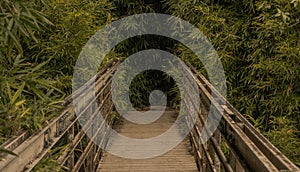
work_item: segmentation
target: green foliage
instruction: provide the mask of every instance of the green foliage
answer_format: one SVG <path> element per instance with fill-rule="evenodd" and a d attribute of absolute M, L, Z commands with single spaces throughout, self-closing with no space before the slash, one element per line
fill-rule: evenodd
<path fill-rule="evenodd" d="M 18 156 L 18 155 L 11 151 L 0 147 L 0 161 L 2 158 L 2 154 L 4 153 L 16 156 Z"/>
<path fill-rule="evenodd" d="M 45 158 L 47 159 L 43 159 L 33 170 L 35 172 L 63 172 L 66 170 L 63 170 L 61 166 L 57 163 L 57 161 L 51 158 Z"/>
<path fill-rule="evenodd" d="M 121 17 L 125 16 L 124 17 L 131 15 L 143 13 L 159 13 L 163 11 L 160 1 L 154 0 L 114 0 L 112 1 L 116 7 L 115 14 Z"/>
<path fill-rule="evenodd" d="M 40 40 L 36 36 L 36 32 L 42 29 L 46 25 L 51 23 L 42 13 L 34 9 L 34 5 L 32 2 L 14 1 L 5 0 L 0 3 L 1 14 L 0 43 L 0 97 L 0 141 L 1 143 L 11 136 L 16 134 L 22 130 L 27 129 L 30 131 L 41 129 L 44 122 L 52 117 L 60 102 L 61 98 L 64 94 L 55 85 L 55 81 L 47 74 L 47 70 L 42 70 L 49 61 L 38 63 L 31 61 L 29 57 L 26 53 L 28 47 L 32 42 L 36 43 Z"/>
<path fill-rule="evenodd" d="M 177 88 L 173 79 L 165 73 L 155 70 L 148 70 L 136 76 L 132 81 L 130 87 L 130 100 L 134 107 L 146 107 L 150 106 L 149 97 L 151 92 L 155 90 L 159 90 L 163 92 L 164 92 L 167 97 L 168 102 L 170 105 L 170 101 L 176 96 L 178 92 L 174 93 L 175 92 L 172 92 L 174 88 Z"/>
<path fill-rule="evenodd" d="M 115 18 L 111 11 L 114 9 L 111 2 L 105 0 L 101 1 L 91 0 L 69 0 L 65 1 L 57 0 L 44 0 L 45 5 L 41 7 L 41 11 L 51 19 L 51 21 L 54 25 L 40 33 L 41 40 L 39 44 L 32 46 L 33 50 L 38 52 L 31 57 L 39 61 L 44 61 L 53 58 L 49 64 L 49 67 L 53 73 L 52 75 L 57 75 L 65 79 L 69 79 L 69 77 L 73 72 L 73 68 L 80 52 L 83 47 L 92 35 L 93 35 L 104 26 L 112 22 Z M 64 75 L 68 75 L 65 78 Z"/>
<path fill-rule="evenodd" d="M 69 171 L 70 169 L 59 164 L 57 160 L 61 154 L 62 155 L 65 152 L 69 145 L 66 140 L 67 139 L 65 135 L 48 153 L 48 155 L 41 160 L 33 169 L 32 171 L 37 172 L 45 172 L 43 171 L 50 172 L 54 171 L 56 172 L 60 172 Z"/>
<path fill-rule="evenodd" d="M 5 0 L 0 2 L 1 15 L 0 26 L 0 114 L 0 143 L 4 142 L 7 138 L 19 133 L 22 129 L 32 131 L 41 130 L 44 122 L 49 120 L 57 114 L 63 99 L 67 95 L 71 93 L 71 82 L 73 70 L 76 60 L 82 47 L 93 34 L 107 24 L 114 20 L 114 16 L 111 12 L 114 8 L 110 2 L 106 1 L 92 1 L 88 0 L 84 1 L 74 0 L 63 1 L 57 0 L 42 0 L 19 1 Z M 109 62 L 113 58 L 107 59 L 106 57 L 105 63 Z"/>
<path fill-rule="evenodd" d="M 59 105 L 65 96 L 71 93 L 71 83 L 73 68 L 82 47 L 95 32 L 116 19 L 130 15 L 148 12 L 166 12 L 190 22 L 200 29 L 210 40 L 220 56 L 227 76 L 228 98 L 233 105 L 240 111 L 284 153 L 298 165 L 300 156 L 298 135 L 300 128 L 300 46 L 299 42 L 300 18 L 300 0 L 276 0 L 272 1 L 260 0 L 255 1 L 251 0 L 234 1 L 230 0 L 165 0 L 161 1 L 131 0 L 100 0 L 31 0 L 27 1 L 17 0 L 1 0 L 0 6 L 0 143 L 23 130 L 35 131 L 42 129 L 44 122 L 53 118 L 60 106 Z M 192 63 L 197 69 L 205 74 L 204 67 L 194 54 L 183 45 L 163 37 L 141 36 L 129 39 L 119 44 L 105 59 L 104 63 L 108 63 L 117 55 L 127 57 L 133 53 L 150 48 L 157 48 L 173 52 L 183 59 Z M 170 97 L 169 101 L 175 108 L 179 108 L 178 104 L 180 100 L 178 87 L 171 82 L 169 77 L 165 75 L 160 79 L 155 72 L 148 71 L 142 75 L 137 76 L 131 86 L 131 100 L 135 106 L 147 106 L 149 94 L 153 89 L 162 88 Z M 55 171 L 61 170 L 52 158 L 44 160 L 35 170 L 40 171 L 48 169 Z M 165 81 L 169 83 L 168 88 L 161 84 Z M 11 153 L 1 148 L 0 152 Z"/>
<path fill-rule="evenodd" d="M 0 23 L 0 57 L 5 58 L 6 56 L 7 61 L 0 61 L 3 63 L 11 63 L 13 57 L 19 54 L 23 55 L 23 45 L 29 45 L 31 41 L 38 42 L 38 40 L 35 35 L 35 32 L 42 29 L 40 28 L 46 24 L 51 24 L 51 22 L 40 12 L 34 9 L 33 3 L 29 2 L 15 1 L 8 0 L 4 0 L 0 2 L 1 15 L 0 13 L 1 18 Z"/>
<path fill-rule="evenodd" d="M 296 127 L 297 123 L 293 120 L 292 120 L 285 116 L 281 117 L 273 117 L 270 121 L 270 128 L 273 128 L 272 129 L 265 133 L 266 137 L 279 149 L 285 153 L 297 166 L 300 166 L 299 158 L 300 152 L 300 148 L 299 150 L 300 145 L 299 138 L 297 138 L 297 133 L 299 133 L 299 131 Z"/>
<path fill-rule="evenodd" d="M 192 23 L 200 29 L 208 38 L 216 49 L 223 64 L 226 73 L 228 90 L 227 98 L 260 130 L 270 136 L 268 133 L 277 134 L 276 138 L 286 134 L 283 128 L 272 128 L 272 119 L 284 117 L 296 123 L 289 123 L 285 121 L 284 125 L 290 125 L 299 131 L 300 127 L 300 84 L 300 46 L 299 42 L 300 16 L 300 6 L 298 0 L 290 1 L 269 1 L 261 0 L 257 1 L 207 0 L 202 1 L 188 0 L 185 1 L 177 0 L 163 1 L 170 14 L 177 16 Z M 299 164 L 299 152 L 294 150 L 299 149 L 299 140 L 296 136 L 297 130 L 294 130 L 293 134 L 283 137 L 287 140 L 281 142 L 275 139 L 270 139 L 275 145 L 290 142 L 286 148 L 278 146 L 285 154 Z M 177 53 L 181 58 L 189 61 L 201 71 L 205 73 L 205 70 L 200 62 L 183 46 L 179 44 L 177 47 Z M 292 149 L 295 153 L 290 153 Z M 296 153 L 298 158 L 294 158 Z"/>
<path fill-rule="evenodd" d="M 5 67 L 0 68 L 1 77 L 0 78 L 0 98 L 0 125 L 1 137 L 8 137 L 23 129 L 29 129 L 31 130 L 42 129 L 42 123 L 53 117 L 53 112 L 59 107 L 58 104 L 61 103 L 60 98 L 63 94 L 58 88 L 54 87 L 55 81 L 44 76 L 45 72 L 39 69 L 48 62 L 42 63 L 38 65 L 33 65 L 29 63 L 25 63 L 21 56 L 18 56 L 15 60 L 13 66 L 9 69 L 3 68 Z M 10 121 L 8 124 L 7 120 Z"/>

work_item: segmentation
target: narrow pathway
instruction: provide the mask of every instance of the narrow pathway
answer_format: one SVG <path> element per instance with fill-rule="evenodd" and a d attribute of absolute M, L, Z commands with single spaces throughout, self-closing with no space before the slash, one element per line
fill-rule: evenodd
<path fill-rule="evenodd" d="M 126 172 L 130 171 L 134 172 L 145 171 L 151 171 L 155 172 L 166 171 L 198 172 L 196 165 L 193 155 L 190 153 L 191 147 L 188 139 L 187 138 L 178 145 L 173 149 L 163 155 L 152 158 L 144 159 L 129 159 L 120 157 L 106 153 L 102 159 L 99 166 L 98 171 L 103 172 Z M 167 109 L 161 117 L 153 123 L 141 125 L 130 122 L 124 119 L 121 122 L 116 128 L 119 133 L 123 135 L 131 138 L 142 139 L 154 137 L 159 135 L 163 133 L 171 127 L 176 119 L 177 115 L 173 110 Z M 116 140 L 114 138 L 110 138 L 108 145 L 108 150 L 115 149 L 126 150 L 129 146 L 125 144 L 121 144 Z M 155 151 L 155 146 L 149 145 L 152 150 Z M 180 135 L 179 130 L 176 130 L 176 134 Z"/>

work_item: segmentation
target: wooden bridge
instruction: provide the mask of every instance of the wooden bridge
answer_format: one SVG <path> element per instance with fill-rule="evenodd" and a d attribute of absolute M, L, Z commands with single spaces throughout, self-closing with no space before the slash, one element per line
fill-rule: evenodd
<path fill-rule="evenodd" d="M 129 146 L 125 144 L 118 144 L 119 141 L 110 136 L 111 131 L 108 126 L 113 126 L 120 133 L 128 137 L 139 139 L 150 138 L 158 135 L 162 133 L 170 127 L 178 116 L 177 112 L 170 108 L 167 108 L 164 113 L 158 120 L 153 123 L 144 125 L 139 125 L 128 121 L 124 119 L 116 120 L 116 116 L 111 98 L 110 86 L 112 77 L 117 67 L 121 62 L 115 61 L 98 73 L 95 77 L 95 86 L 96 98 L 91 98 L 89 94 L 84 94 L 84 90 L 93 84 L 88 82 L 74 93 L 72 97 L 68 97 L 63 104 L 65 108 L 58 116 L 47 124 L 42 131 L 34 134 L 30 134 L 26 132 L 12 138 L 0 146 L 15 153 L 19 156 L 5 155 L 0 164 L 0 171 L 7 172 L 30 171 L 43 159 L 52 157 L 51 151 L 55 149 L 58 145 L 65 144 L 65 149 L 58 156 L 54 158 L 57 163 L 63 167 L 63 171 L 142 171 L 185 171 L 217 172 L 221 171 L 232 172 L 238 172 L 249 171 L 262 172 L 266 171 L 275 172 L 295 172 L 300 170 L 276 148 L 261 134 L 228 102 L 222 97 L 202 75 L 189 64 L 186 64 L 192 72 L 192 77 L 197 83 L 200 90 L 202 104 L 194 126 L 191 123 L 190 109 L 186 107 L 187 111 L 184 117 L 186 125 L 193 129 L 186 138 L 178 145 L 175 148 L 164 154 L 156 157 L 144 159 L 127 159 L 113 155 L 101 148 L 126 150 Z M 222 119 L 217 129 L 209 140 L 204 144 L 199 144 L 200 134 L 204 129 L 204 123 L 211 105 L 215 106 L 218 109 L 222 108 L 225 111 L 217 111 L 222 114 Z M 86 103 L 81 112 L 93 114 L 94 110 L 90 103 L 97 101 L 98 105 L 98 109 L 105 120 L 100 124 L 93 122 L 94 114 L 86 122 L 84 126 L 80 125 L 79 120 L 80 114 L 75 115 L 72 100 L 77 98 L 82 100 Z M 94 129 L 96 134 L 101 136 L 99 142 L 102 146 L 97 146 L 87 135 L 85 131 L 89 131 Z M 157 147 L 151 145 L 145 145 L 154 151 Z M 218 96 L 212 96 L 212 92 Z M 176 132 L 180 133 L 180 127 Z"/>

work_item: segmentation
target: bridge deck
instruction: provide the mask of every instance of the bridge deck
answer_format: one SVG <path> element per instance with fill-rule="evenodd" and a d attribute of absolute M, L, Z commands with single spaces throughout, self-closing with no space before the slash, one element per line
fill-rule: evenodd
<path fill-rule="evenodd" d="M 197 106 L 188 91 L 184 91 L 192 104 L 181 103 L 186 114 L 180 117 L 186 125 L 175 129 L 167 140 L 147 142 L 138 146 L 130 141 L 122 143 L 105 124 L 112 126 L 116 121 L 113 111 L 114 105 L 111 96 L 112 77 L 121 61 L 115 61 L 104 68 L 90 80 L 66 99 L 63 104 L 65 107 L 58 116 L 47 123 L 40 132 L 33 134 L 24 132 L 4 143 L 0 147 L 11 151 L 19 155 L 0 154 L 4 158 L 0 162 L 0 171 L 28 172 L 33 170 L 39 163 L 43 164 L 43 160 L 53 160 L 62 167 L 62 171 L 76 172 L 81 171 L 155 171 L 197 171 L 197 165 L 200 172 L 210 171 L 215 172 L 246 172 L 251 171 L 274 172 L 300 172 L 299 168 L 286 157 L 247 121 L 209 82 L 206 78 L 191 65 L 183 66 L 197 83 L 201 100 L 200 108 L 194 126 L 191 118 Z M 117 131 L 121 134 L 133 138 L 142 139 L 155 137 L 163 133 L 172 126 L 177 116 L 175 112 L 169 109 L 165 111 L 156 106 L 156 111 L 164 111 L 164 115 L 152 124 L 140 125 L 124 120 L 117 127 Z M 212 137 L 205 144 L 200 144 L 199 140 L 202 132 L 209 133 L 208 127 L 205 123 L 212 107 L 215 113 L 223 117 Z M 108 138 L 108 150 L 125 152 L 134 156 L 140 153 L 147 155 L 152 154 L 161 156 L 147 159 L 128 159 L 105 153 L 102 148 L 92 141 L 97 138 L 97 143 L 106 144 Z M 159 155 L 165 151 L 158 149 L 179 138 L 184 141 L 166 154 Z M 188 139 L 182 139 L 180 132 L 187 126 L 191 127 L 190 138 L 192 145 L 192 152 Z M 105 121 L 95 120 L 100 111 Z M 140 118 L 136 113 L 131 112 L 130 115 Z M 93 132 L 93 140 L 87 133 Z M 95 102 L 99 105 L 97 109 L 93 106 Z M 75 114 L 74 106 L 79 112 Z M 141 149 L 133 152 L 134 148 Z M 151 118 L 154 115 L 146 115 Z M 82 118 L 86 123 L 82 124 Z M 95 88 L 95 98 L 93 93 Z"/>
<path fill-rule="evenodd" d="M 109 152 L 105 153 L 100 163 L 98 170 L 102 172 L 109 171 L 175 171 L 187 171 L 194 172 L 198 171 L 194 158 L 191 152 L 191 147 L 188 139 L 187 138 L 178 145 L 173 149 L 162 155 L 153 158 L 143 159 L 129 159 L 121 157 L 116 156 L 108 153 Z M 150 124 L 139 124 L 133 123 L 123 119 L 117 127 L 117 131 L 121 134 L 128 137 L 132 138 L 143 139 L 154 137 L 159 135 L 165 132 L 173 124 L 176 119 L 177 115 L 174 111 L 168 109 L 159 119 L 154 122 Z M 108 143 L 108 150 L 117 149 L 124 150 L 128 149 L 130 143 L 120 143 L 113 137 L 111 137 Z M 157 148 L 150 144 L 149 145 L 154 152 Z M 180 130 L 176 130 L 177 134 L 180 135 Z"/>

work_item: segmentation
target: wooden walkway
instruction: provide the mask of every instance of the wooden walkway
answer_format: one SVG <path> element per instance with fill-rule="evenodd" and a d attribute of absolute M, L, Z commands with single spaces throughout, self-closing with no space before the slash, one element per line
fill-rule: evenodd
<path fill-rule="evenodd" d="M 191 152 L 191 148 L 189 140 L 187 138 L 174 148 L 168 152 L 162 155 L 153 158 L 143 159 L 129 159 L 120 157 L 106 153 L 102 159 L 99 166 L 98 171 L 102 172 L 115 171 L 119 172 L 124 171 L 124 172 L 131 171 L 135 172 L 136 171 L 175 171 L 194 172 L 198 171 L 194 158 Z M 117 131 L 121 134 L 128 137 L 133 138 L 142 139 L 154 137 L 159 135 L 165 132 L 173 124 L 177 117 L 177 114 L 172 110 L 168 109 L 159 119 L 154 122 L 150 124 L 139 125 L 128 121 L 124 119 L 122 119 L 120 124 L 117 127 Z M 117 149 L 123 150 L 129 145 L 122 145 L 118 144 L 118 141 L 113 138 L 109 139 L 114 141 L 109 141 L 108 146 L 108 150 Z M 157 149 L 153 146 L 149 145 L 153 150 Z M 180 130 L 177 130 L 178 134 L 180 134 Z"/>
<path fill-rule="evenodd" d="M 49 162 L 54 161 L 62 167 L 61 171 L 79 172 L 110 171 L 179 171 L 222 172 L 247 172 L 251 171 L 268 172 L 300 172 L 299 168 L 286 157 L 273 145 L 216 90 L 203 75 L 188 63 L 186 69 L 200 89 L 199 95 L 201 100 L 200 109 L 196 118 L 195 125 L 191 127 L 191 117 L 194 113 L 194 108 L 199 105 L 192 103 L 192 107 L 185 103 L 182 104 L 186 113 L 179 119 L 192 128 L 189 139 L 182 139 L 180 129 L 175 128 L 166 138 L 169 140 L 151 141 L 138 145 L 130 141 L 122 142 L 110 129 L 116 121 L 113 111 L 114 105 L 111 96 L 112 77 L 121 61 L 117 60 L 108 65 L 90 80 L 66 99 L 63 104 L 64 108 L 59 115 L 47 123 L 40 132 L 36 133 L 23 132 L 4 143 L 0 147 L 15 152 L 18 156 L 1 153 L 3 158 L 0 162 L 0 172 L 29 172 L 42 163 L 42 167 L 45 160 Z M 172 126 L 177 117 L 176 113 L 169 108 L 165 111 L 160 108 L 155 109 L 165 114 L 150 124 L 140 125 L 123 119 L 117 126 L 117 132 L 130 138 L 135 138 L 140 140 L 161 135 Z M 203 127 L 212 107 L 215 107 L 214 114 L 223 116 L 217 129 L 209 140 L 202 145 L 199 141 L 202 131 L 207 132 L 208 126 Z M 109 154 L 109 152 L 125 152 L 136 158 L 136 155 L 160 155 L 157 157 L 145 159 L 128 159 Z M 161 149 L 179 137 L 184 141 L 175 148 L 164 154 L 159 154 L 166 152 Z M 105 151 L 93 141 L 96 137 L 97 143 L 106 144 L 109 151 Z M 100 111 L 105 121 L 94 120 Z M 128 114 L 135 119 L 139 119 L 140 115 L 132 112 Z M 193 98 L 188 91 L 183 90 L 188 97 Z M 90 87 L 94 87 L 96 95 L 92 94 Z M 94 132 L 93 139 L 86 132 Z M 75 114 L 74 106 L 79 112 Z M 145 116 L 152 118 L 153 114 Z M 87 122 L 82 124 L 82 118 Z M 89 117 L 85 114 L 94 114 Z M 93 106 L 96 102 L 97 108 Z"/>

